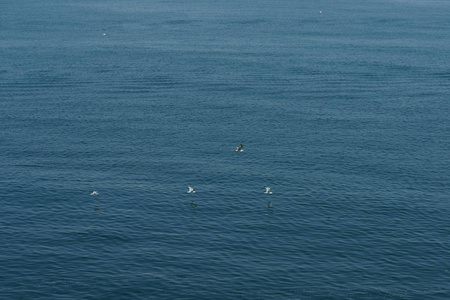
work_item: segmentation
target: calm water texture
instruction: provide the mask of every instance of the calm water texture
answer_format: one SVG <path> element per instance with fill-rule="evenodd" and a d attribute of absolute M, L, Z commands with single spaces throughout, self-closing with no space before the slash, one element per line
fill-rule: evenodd
<path fill-rule="evenodd" d="M 0 299 L 448 299 L 450 294 L 450 155 L 450 29 L 450 1 L 347 0 L 151 1 L 58 1 L 5 0 L 1 2 L 0 37 Z M 264 195 L 263 185 L 272 186 L 274 195 Z M 246 150 L 240 154 L 233 149 L 242 142 Z M 187 194 L 187 185 L 192 185 L 198 193 Z M 94 189 L 101 195 L 89 196 Z"/>

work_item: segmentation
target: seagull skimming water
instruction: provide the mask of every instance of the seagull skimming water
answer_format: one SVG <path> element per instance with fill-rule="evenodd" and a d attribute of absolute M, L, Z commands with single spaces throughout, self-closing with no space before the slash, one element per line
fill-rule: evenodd
<path fill-rule="evenodd" d="M 268 194 L 273 194 L 273 192 L 272 192 L 270 187 L 265 186 L 263 187 L 265 190 L 265 192 L 263 193 Z"/>
<path fill-rule="evenodd" d="M 190 189 L 186 192 L 189 193 L 195 193 L 196 192 L 195 189 L 188 185 L 188 189 Z"/>

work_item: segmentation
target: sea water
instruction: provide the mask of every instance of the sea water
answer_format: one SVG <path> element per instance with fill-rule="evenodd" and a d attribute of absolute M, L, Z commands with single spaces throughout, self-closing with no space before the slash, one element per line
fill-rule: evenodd
<path fill-rule="evenodd" d="M 0 17 L 0 299 L 448 299 L 450 294 L 450 163 L 449 159 L 450 137 L 450 1 L 345 0 L 153 1 L 98 0 L 60 1 L 2 0 Z M 274 194 L 265 194 L 263 186 L 270 186 Z M 196 194 L 187 194 L 189 184 L 196 189 Z M 234 151 L 242 142 L 245 152 Z"/>

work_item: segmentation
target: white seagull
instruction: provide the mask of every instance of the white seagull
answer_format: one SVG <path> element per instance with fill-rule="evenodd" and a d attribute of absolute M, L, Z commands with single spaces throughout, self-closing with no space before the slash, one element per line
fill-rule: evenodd
<path fill-rule="evenodd" d="M 265 190 L 265 192 L 263 193 L 268 194 L 273 194 L 273 192 L 272 192 L 270 187 L 265 186 L 263 187 Z"/>
<path fill-rule="evenodd" d="M 244 151 L 243 148 L 244 147 L 241 143 L 239 146 L 237 146 L 235 151 L 238 152 L 243 152 Z"/>
<path fill-rule="evenodd" d="M 89 195 L 98 195 L 100 194 L 96 191 L 94 191 Z"/>
<path fill-rule="evenodd" d="M 196 192 L 195 189 L 188 185 L 188 189 L 190 189 L 186 192 L 189 193 L 195 193 Z"/>

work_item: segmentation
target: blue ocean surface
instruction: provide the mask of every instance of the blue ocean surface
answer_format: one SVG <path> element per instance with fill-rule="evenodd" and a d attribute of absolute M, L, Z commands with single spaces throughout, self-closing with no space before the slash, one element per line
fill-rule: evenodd
<path fill-rule="evenodd" d="M 450 299 L 450 0 L 341 0 L 155 1 L 95 0 L 59 1 L 2 0 L 0 9 L 0 299 L 354 299 Z M 265 194 L 263 186 L 270 186 L 274 194 Z M 234 151 L 242 142 L 245 152 Z M 197 193 L 187 193 L 189 184 Z"/>

